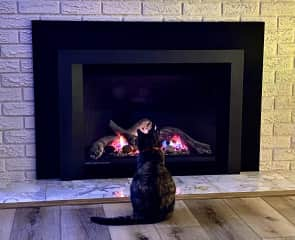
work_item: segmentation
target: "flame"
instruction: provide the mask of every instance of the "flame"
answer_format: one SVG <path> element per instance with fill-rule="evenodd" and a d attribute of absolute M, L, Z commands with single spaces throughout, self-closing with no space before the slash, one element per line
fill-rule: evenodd
<path fill-rule="evenodd" d="M 113 141 L 110 145 L 114 147 L 116 152 L 121 152 L 123 147 L 127 145 L 128 145 L 127 139 L 121 135 L 118 135 Z"/>
<path fill-rule="evenodd" d="M 174 151 L 187 151 L 188 149 L 188 148 L 184 142 L 182 140 L 179 135 L 173 135 L 171 139 L 168 141 L 163 141 L 162 144 L 162 148 L 165 150 L 168 146 L 174 148 Z"/>

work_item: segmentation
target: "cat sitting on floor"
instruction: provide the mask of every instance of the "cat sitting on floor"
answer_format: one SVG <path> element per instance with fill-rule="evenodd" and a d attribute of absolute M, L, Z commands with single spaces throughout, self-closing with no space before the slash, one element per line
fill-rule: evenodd
<path fill-rule="evenodd" d="M 159 138 L 159 132 L 153 123 L 153 126 L 147 134 L 145 134 L 139 130 L 137 131 L 138 135 L 137 142 L 138 148 L 140 153 L 137 159 L 137 169 L 132 181 L 130 189 L 131 201 L 133 209 L 133 215 L 129 216 L 121 216 L 112 218 L 96 217 L 91 217 L 91 221 L 95 223 L 107 225 L 120 225 L 143 224 L 150 224 L 162 221 L 171 217 L 174 209 L 176 186 L 169 172 L 165 166 L 165 157 L 161 149 L 161 144 Z"/>

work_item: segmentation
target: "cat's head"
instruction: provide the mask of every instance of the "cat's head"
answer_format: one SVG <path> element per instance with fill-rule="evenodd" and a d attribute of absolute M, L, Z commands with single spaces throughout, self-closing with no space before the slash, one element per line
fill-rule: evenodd
<path fill-rule="evenodd" d="M 153 123 L 152 127 L 151 128 L 148 132 L 149 133 L 144 133 L 140 130 L 138 128 L 137 133 L 138 137 L 137 140 L 137 144 L 139 151 L 143 151 L 148 149 L 157 148 L 161 147 L 160 138 L 159 140 L 160 134 L 160 133 L 155 124 Z"/>

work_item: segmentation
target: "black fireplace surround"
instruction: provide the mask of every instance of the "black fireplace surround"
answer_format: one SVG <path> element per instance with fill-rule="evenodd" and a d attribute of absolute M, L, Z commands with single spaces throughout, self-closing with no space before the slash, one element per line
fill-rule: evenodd
<path fill-rule="evenodd" d="M 32 21 L 35 98 L 37 179 L 52 178 L 71 179 L 117 177 L 131 177 L 135 169 L 138 152 L 129 137 L 130 127 L 145 118 L 155 122 L 160 130 L 162 138 L 162 146 L 166 156 L 166 165 L 174 175 L 237 173 L 241 171 L 258 171 L 259 165 L 260 117 L 263 52 L 264 24 L 260 22 L 235 23 L 153 22 L 84 22 Z M 101 143 L 110 138 L 98 156 L 93 158 L 93 143 L 97 142 Z M 125 129 L 129 129 L 126 136 Z"/>

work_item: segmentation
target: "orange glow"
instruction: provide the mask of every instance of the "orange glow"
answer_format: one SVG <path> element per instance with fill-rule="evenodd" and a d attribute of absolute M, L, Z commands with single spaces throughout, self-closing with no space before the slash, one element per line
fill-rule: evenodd
<path fill-rule="evenodd" d="M 120 135 L 119 136 L 115 138 L 111 144 L 111 147 L 112 145 L 115 149 L 115 152 L 121 152 L 123 147 L 127 145 L 128 145 L 127 139 Z"/>

